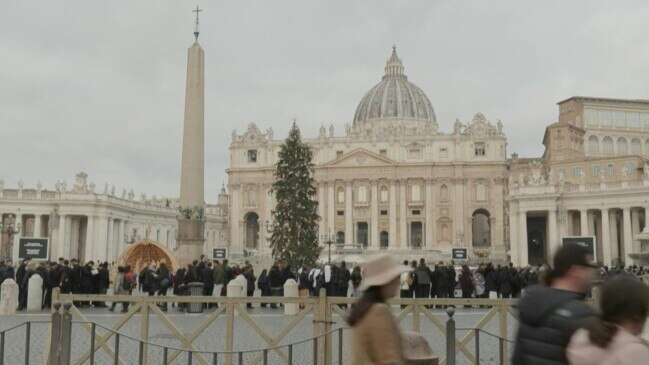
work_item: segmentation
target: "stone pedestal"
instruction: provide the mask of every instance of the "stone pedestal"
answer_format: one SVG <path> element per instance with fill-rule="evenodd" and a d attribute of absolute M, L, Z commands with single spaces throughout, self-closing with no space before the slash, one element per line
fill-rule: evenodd
<path fill-rule="evenodd" d="M 243 290 L 244 286 L 242 285 L 242 281 L 239 279 L 242 278 L 243 280 L 243 285 L 248 285 L 242 275 L 238 275 L 235 279 L 230 281 L 227 286 L 227 297 L 238 298 L 242 297 L 243 295 Z M 235 311 L 235 316 L 239 316 L 239 313 Z"/>
<path fill-rule="evenodd" d="M 19 287 L 13 279 L 6 279 L 2 284 L 0 288 L 0 315 L 6 315 L 15 314 L 18 305 Z"/>
<path fill-rule="evenodd" d="M 284 297 L 294 298 L 298 297 L 298 286 L 297 282 L 293 279 L 289 279 L 285 282 L 284 287 Z M 298 303 L 285 303 L 284 308 L 285 315 L 297 315 L 299 311 Z"/>
<path fill-rule="evenodd" d="M 43 284 L 43 279 L 37 274 L 35 274 L 29 279 L 28 284 L 27 309 L 27 311 L 42 311 L 43 292 L 42 288 Z"/>
<path fill-rule="evenodd" d="M 175 253 L 181 265 L 185 266 L 200 258 L 200 256 L 203 252 L 203 246 L 205 241 L 204 236 L 204 223 L 202 220 L 194 219 L 178 219 L 178 238 L 177 236 L 178 247 Z"/>

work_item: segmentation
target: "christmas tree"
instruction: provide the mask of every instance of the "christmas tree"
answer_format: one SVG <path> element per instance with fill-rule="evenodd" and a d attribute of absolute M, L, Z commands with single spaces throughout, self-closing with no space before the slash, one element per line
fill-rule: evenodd
<path fill-rule="evenodd" d="M 315 199 L 316 190 L 313 175 L 313 153 L 309 146 L 302 144 L 300 130 L 294 122 L 287 138 L 280 149 L 276 166 L 275 179 L 271 192 L 276 196 L 276 206 L 272 213 L 273 218 L 270 242 L 273 255 L 276 259 L 283 261 L 293 269 L 300 267 L 315 267 L 321 251 L 318 241 L 318 222 L 320 218 L 317 213 L 318 203 Z"/>

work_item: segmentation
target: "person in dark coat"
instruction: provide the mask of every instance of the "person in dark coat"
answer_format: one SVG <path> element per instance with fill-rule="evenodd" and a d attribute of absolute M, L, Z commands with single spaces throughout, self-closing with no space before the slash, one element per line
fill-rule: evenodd
<path fill-rule="evenodd" d="M 415 271 L 415 275 L 417 279 L 417 286 L 415 294 L 417 298 L 427 298 L 429 297 L 431 282 L 432 273 L 429 267 L 427 266 L 424 258 L 421 258 L 418 266 Z"/>
<path fill-rule="evenodd" d="M 271 296 L 271 292 L 270 287 L 268 280 L 268 271 L 267 269 L 263 269 L 258 279 L 257 284 L 258 289 L 261 291 L 261 295 L 262 297 L 266 297 Z M 268 303 L 261 303 L 261 307 L 266 307 Z"/>
<path fill-rule="evenodd" d="M 94 261 L 90 261 L 80 269 L 80 282 L 79 280 L 80 293 L 85 294 L 92 294 L 93 273 Z"/>
<path fill-rule="evenodd" d="M 436 275 L 437 297 L 440 298 L 449 298 L 449 289 L 451 285 L 450 281 L 451 281 L 448 269 L 443 262 L 439 262 L 439 263 L 435 271 Z"/>
<path fill-rule="evenodd" d="M 508 266 L 502 266 L 498 274 L 499 291 L 500 291 L 501 298 L 510 298 L 512 293 L 512 280 Z"/>
<path fill-rule="evenodd" d="M 71 274 L 69 278 L 70 285 L 70 289 L 71 293 L 76 294 L 81 293 L 81 287 L 80 283 L 81 277 L 81 267 L 77 259 L 72 259 L 71 262 L 72 267 Z"/>
<path fill-rule="evenodd" d="M 274 264 L 271 268 L 268 274 L 268 280 L 270 287 L 272 296 L 277 297 L 281 296 L 281 292 L 282 286 L 284 282 L 282 275 L 277 264 Z M 276 303 L 271 303 L 270 308 L 277 308 Z"/>
<path fill-rule="evenodd" d="M 51 308 L 51 304 L 52 294 L 53 289 L 59 286 L 59 271 L 58 266 L 55 262 L 51 262 L 47 271 L 47 278 L 48 276 L 47 285 L 48 283 L 46 294 L 45 293 L 44 306 L 46 308 Z"/>
<path fill-rule="evenodd" d="M 463 265 L 459 280 L 460 285 L 462 293 L 462 298 L 471 298 L 474 290 L 474 285 L 472 276 L 470 271 L 467 265 Z"/>
<path fill-rule="evenodd" d="M 10 260 L 8 260 L 3 268 L 1 273 L 0 274 L 1 279 L 0 280 L 0 285 L 4 280 L 9 279 L 14 279 L 15 281 L 15 271 L 13 266 L 13 262 Z"/>
<path fill-rule="evenodd" d="M 457 277 L 453 263 L 449 263 L 446 267 L 448 275 L 448 281 L 449 285 L 448 290 L 448 298 L 455 298 L 455 289 L 457 285 L 457 282 L 456 277 Z"/>
<path fill-rule="evenodd" d="M 542 364 L 555 365 L 568 364 L 565 351 L 572 335 L 590 319 L 595 315 L 593 309 L 584 302 L 585 293 L 589 292 L 595 275 L 594 265 L 590 261 L 588 257 L 589 253 L 586 248 L 578 245 L 563 245 L 556 253 L 554 259 L 554 268 L 549 270 L 545 277 L 545 285 L 530 287 L 518 303 L 520 322 L 514 348 L 513 365 Z"/>
<path fill-rule="evenodd" d="M 148 296 L 154 296 L 158 289 L 159 283 L 159 276 L 156 271 L 157 268 L 155 263 L 152 263 L 148 269 L 144 270 L 144 281 L 143 290 L 148 293 Z"/>
<path fill-rule="evenodd" d="M 22 263 L 19 266 L 16 271 L 15 278 L 17 283 L 19 287 L 19 310 L 20 308 L 20 299 L 24 294 L 26 298 L 27 292 L 23 293 L 23 288 L 22 284 L 26 274 L 28 264 L 32 261 L 29 259 L 23 259 Z"/>
<path fill-rule="evenodd" d="M 156 272 L 158 285 L 157 290 L 157 296 L 166 296 L 168 289 L 172 284 L 171 279 L 171 274 L 165 262 L 161 262 Z M 167 311 L 168 307 L 167 302 L 163 302 L 158 305 L 162 311 Z"/>
<path fill-rule="evenodd" d="M 208 261 L 205 265 L 202 274 L 203 292 L 203 296 L 211 297 L 214 290 L 215 281 L 214 280 L 214 270 L 212 262 Z M 210 303 L 206 303 L 205 307 L 210 308 Z"/>
<path fill-rule="evenodd" d="M 246 293 L 248 297 L 253 297 L 254 295 L 256 276 L 255 278 L 254 271 L 252 265 L 250 265 L 245 268 L 244 267 L 244 271 L 243 275 L 247 282 Z M 250 303 L 247 303 L 247 308 L 252 308 L 252 303 L 248 302 Z"/>
<path fill-rule="evenodd" d="M 485 272 L 485 288 L 488 299 L 490 292 L 498 292 L 498 271 L 494 268 L 492 263 L 488 263 Z"/>
<path fill-rule="evenodd" d="M 97 283 L 100 296 L 101 295 L 106 295 L 107 291 L 110 286 L 110 281 L 108 267 L 108 262 L 104 262 L 99 265 L 98 272 L 96 276 Z M 104 302 L 99 302 L 98 307 L 108 307 Z"/>
<path fill-rule="evenodd" d="M 71 281 L 74 274 L 71 266 L 70 268 L 70 261 L 66 259 L 64 262 L 64 266 L 58 268 L 60 269 L 59 286 L 61 290 L 61 293 L 66 294 L 70 294 L 72 291 L 72 283 Z"/>
<path fill-rule="evenodd" d="M 19 285 L 19 305 L 18 310 L 21 311 L 27 308 L 28 286 L 29 280 L 36 272 L 36 266 L 34 262 L 28 261 L 28 263 L 25 267 L 23 271 L 22 279 Z"/>
<path fill-rule="evenodd" d="M 184 283 L 185 274 L 186 270 L 185 268 L 179 268 L 173 277 L 173 295 L 175 296 L 179 296 L 183 295 L 183 291 L 182 287 Z M 176 305 L 175 303 L 172 303 L 172 307 Z"/>

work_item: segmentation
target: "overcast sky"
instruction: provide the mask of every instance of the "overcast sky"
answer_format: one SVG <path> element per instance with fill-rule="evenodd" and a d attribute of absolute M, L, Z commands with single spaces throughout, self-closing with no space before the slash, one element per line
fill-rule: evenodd
<path fill-rule="evenodd" d="M 501 119 L 508 138 L 508 153 L 516 152 L 525 157 L 540 156 L 544 127 L 557 119 L 556 102 L 574 95 L 649 99 L 649 1 L 519 1 L 347 1 L 153 1 L 3 1 L 0 5 L 0 176 L 8 187 L 15 187 L 19 178 L 32 188 L 40 178 L 46 188 L 53 189 L 55 181 L 66 179 L 71 187 L 76 172 L 85 171 L 101 192 L 105 183 L 160 196 L 178 196 L 187 49 L 193 42 L 193 8 L 198 3 L 202 9 L 200 42 L 205 51 L 206 93 L 206 200 L 214 203 L 228 166 L 230 134 L 235 127 L 240 133 L 253 121 L 263 130 L 272 126 L 276 137 L 284 137 L 294 116 L 306 137 L 315 136 L 320 125 L 334 123 L 336 135 L 341 135 L 365 92 L 380 81 L 393 42 L 404 64 L 406 75 L 428 95 L 435 110 L 441 132 L 449 132 L 456 117 L 468 122 L 476 112 L 482 112 L 491 120 Z"/>

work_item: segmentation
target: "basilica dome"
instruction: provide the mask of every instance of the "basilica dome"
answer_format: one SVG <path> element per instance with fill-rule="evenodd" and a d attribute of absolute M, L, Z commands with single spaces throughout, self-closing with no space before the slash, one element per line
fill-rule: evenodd
<path fill-rule="evenodd" d="M 389 124 L 407 122 L 407 124 L 431 124 L 436 127 L 437 123 L 432 105 L 425 93 L 417 86 L 408 80 L 401 61 L 397 55 L 396 46 L 393 46 L 392 54 L 386 64 L 385 71 L 382 81 L 370 89 L 361 100 L 354 117 L 354 125 L 369 122 L 373 124 Z"/>

